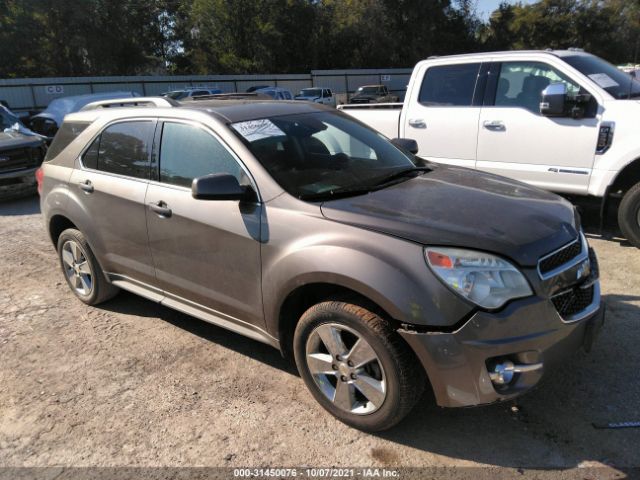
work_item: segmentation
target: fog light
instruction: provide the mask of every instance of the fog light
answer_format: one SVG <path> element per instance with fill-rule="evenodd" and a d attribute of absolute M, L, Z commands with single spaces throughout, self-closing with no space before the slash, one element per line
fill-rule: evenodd
<path fill-rule="evenodd" d="M 505 385 L 510 383 L 513 379 L 515 372 L 515 367 L 514 363 L 508 360 L 504 360 L 494 366 L 493 371 L 489 373 L 490 378 L 493 383 L 497 385 Z"/>

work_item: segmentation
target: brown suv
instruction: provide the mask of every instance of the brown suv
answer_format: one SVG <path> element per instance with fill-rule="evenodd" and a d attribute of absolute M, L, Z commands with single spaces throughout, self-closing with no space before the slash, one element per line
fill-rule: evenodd
<path fill-rule="evenodd" d="M 73 293 L 91 306 L 111 298 L 121 288 L 275 347 L 295 359 L 299 372 L 317 401 L 340 420 L 363 430 L 389 429 L 412 409 L 428 381 L 439 405 L 453 407 L 483 404 L 512 398 L 536 385 L 546 370 L 585 343 L 588 348 L 603 319 L 596 260 L 583 234 L 573 206 L 557 196 L 499 176 L 424 162 L 404 148 L 412 142 L 393 142 L 338 111 L 312 103 L 224 99 L 175 102 L 161 99 L 142 98 L 119 102 L 116 109 L 104 101 L 68 116 L 50 148 L 43 169 L 41 206 L 46 226 L 59 255 L 63 273 Z"/>

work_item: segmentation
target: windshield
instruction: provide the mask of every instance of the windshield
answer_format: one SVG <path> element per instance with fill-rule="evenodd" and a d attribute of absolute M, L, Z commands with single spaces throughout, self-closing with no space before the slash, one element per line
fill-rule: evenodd
<path fill-rule="evenodd" d="M 357 93 L 366 94 L 376 94 L 378 91 L 378 87 L 373 86 L 371 87 L 362 87 L 358 88 Z"/>
<path fill-rule="evenodd" d="M 188 92 L 186 91 L 174 91 L 166 94 L 165 96 L 175 100 L 179 100 L 184 98 L 188 96 Z"/>
<path fill-rule="evenodd" d="M 7 129 L 12 129 L 15 124 L 21 125 L 20 119 L 8 111 L 2 106 L 0 106 L 0 131 L 3 131 Z"/>
<path fill-rule="evenodd" d="M 415 167 L 411 157 L 398 149 L 379 133 L 339 114 L 328 112 L 311 113 L 279 116 L 235 123 L 230 126 L 248 146 L 254 155 L 280 185 L 285 190 L 298 198 L 320 200 L 323 195 L 330 199 L 336 193 L 358 194 L 378 187 L 380 180 L 397 172 Z"/>
<path fill-rule="evenodd" d="M 321 89 L 302 89 L 299 94 L 300 96 L 315 97 L 320 97 L 321 95 Z"/>
<path fill-rule="evenodd" d="M 566 62 L 587 76 L 615 98 L 618 99 L 627 99 L 640 97 L 640 83 L 629 74 L 623 72 L 614 66 L 596 56 L 590 55 L 577 55 L 573 56 L 562 57 Z"/>

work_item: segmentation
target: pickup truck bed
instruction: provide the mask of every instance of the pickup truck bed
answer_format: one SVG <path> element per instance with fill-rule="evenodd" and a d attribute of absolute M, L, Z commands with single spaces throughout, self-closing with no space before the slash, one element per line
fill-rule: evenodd
<path fill-rule="evenodd" d="M 340 105 L 337 108 L 344 111 L 353 117 L 368 125 L 375 125 L 376 130 L 391 139 L 399 137 L 399 122 L 403 104 L 401 103 L 383 103 L 375 104 L 350 105 L 352 104 Z"/>

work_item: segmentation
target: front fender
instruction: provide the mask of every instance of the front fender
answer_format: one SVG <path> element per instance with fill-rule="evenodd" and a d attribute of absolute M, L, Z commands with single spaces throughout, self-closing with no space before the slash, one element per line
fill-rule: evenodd
<path fill-rule="evenodd" d="M 263 294 L 266 325 L 269 332 L 277 335 L 281 308 L 289 294 L 302 286 L 317 283 L 331 284 L 350 289 L 374 302 L 396 321 L 417 325 L 443 327 L 454 325 L 472 311 L 473 306 L 462 300 L 443 285 L 428 269 L 421 245 L 391 236 L 328 220 L 323 217 L 300 216 L 296 221 L 279 222 L 273 218 L 278 216 L 270 212 L 271 237 L 262 247 L 263 279 Z"/>

